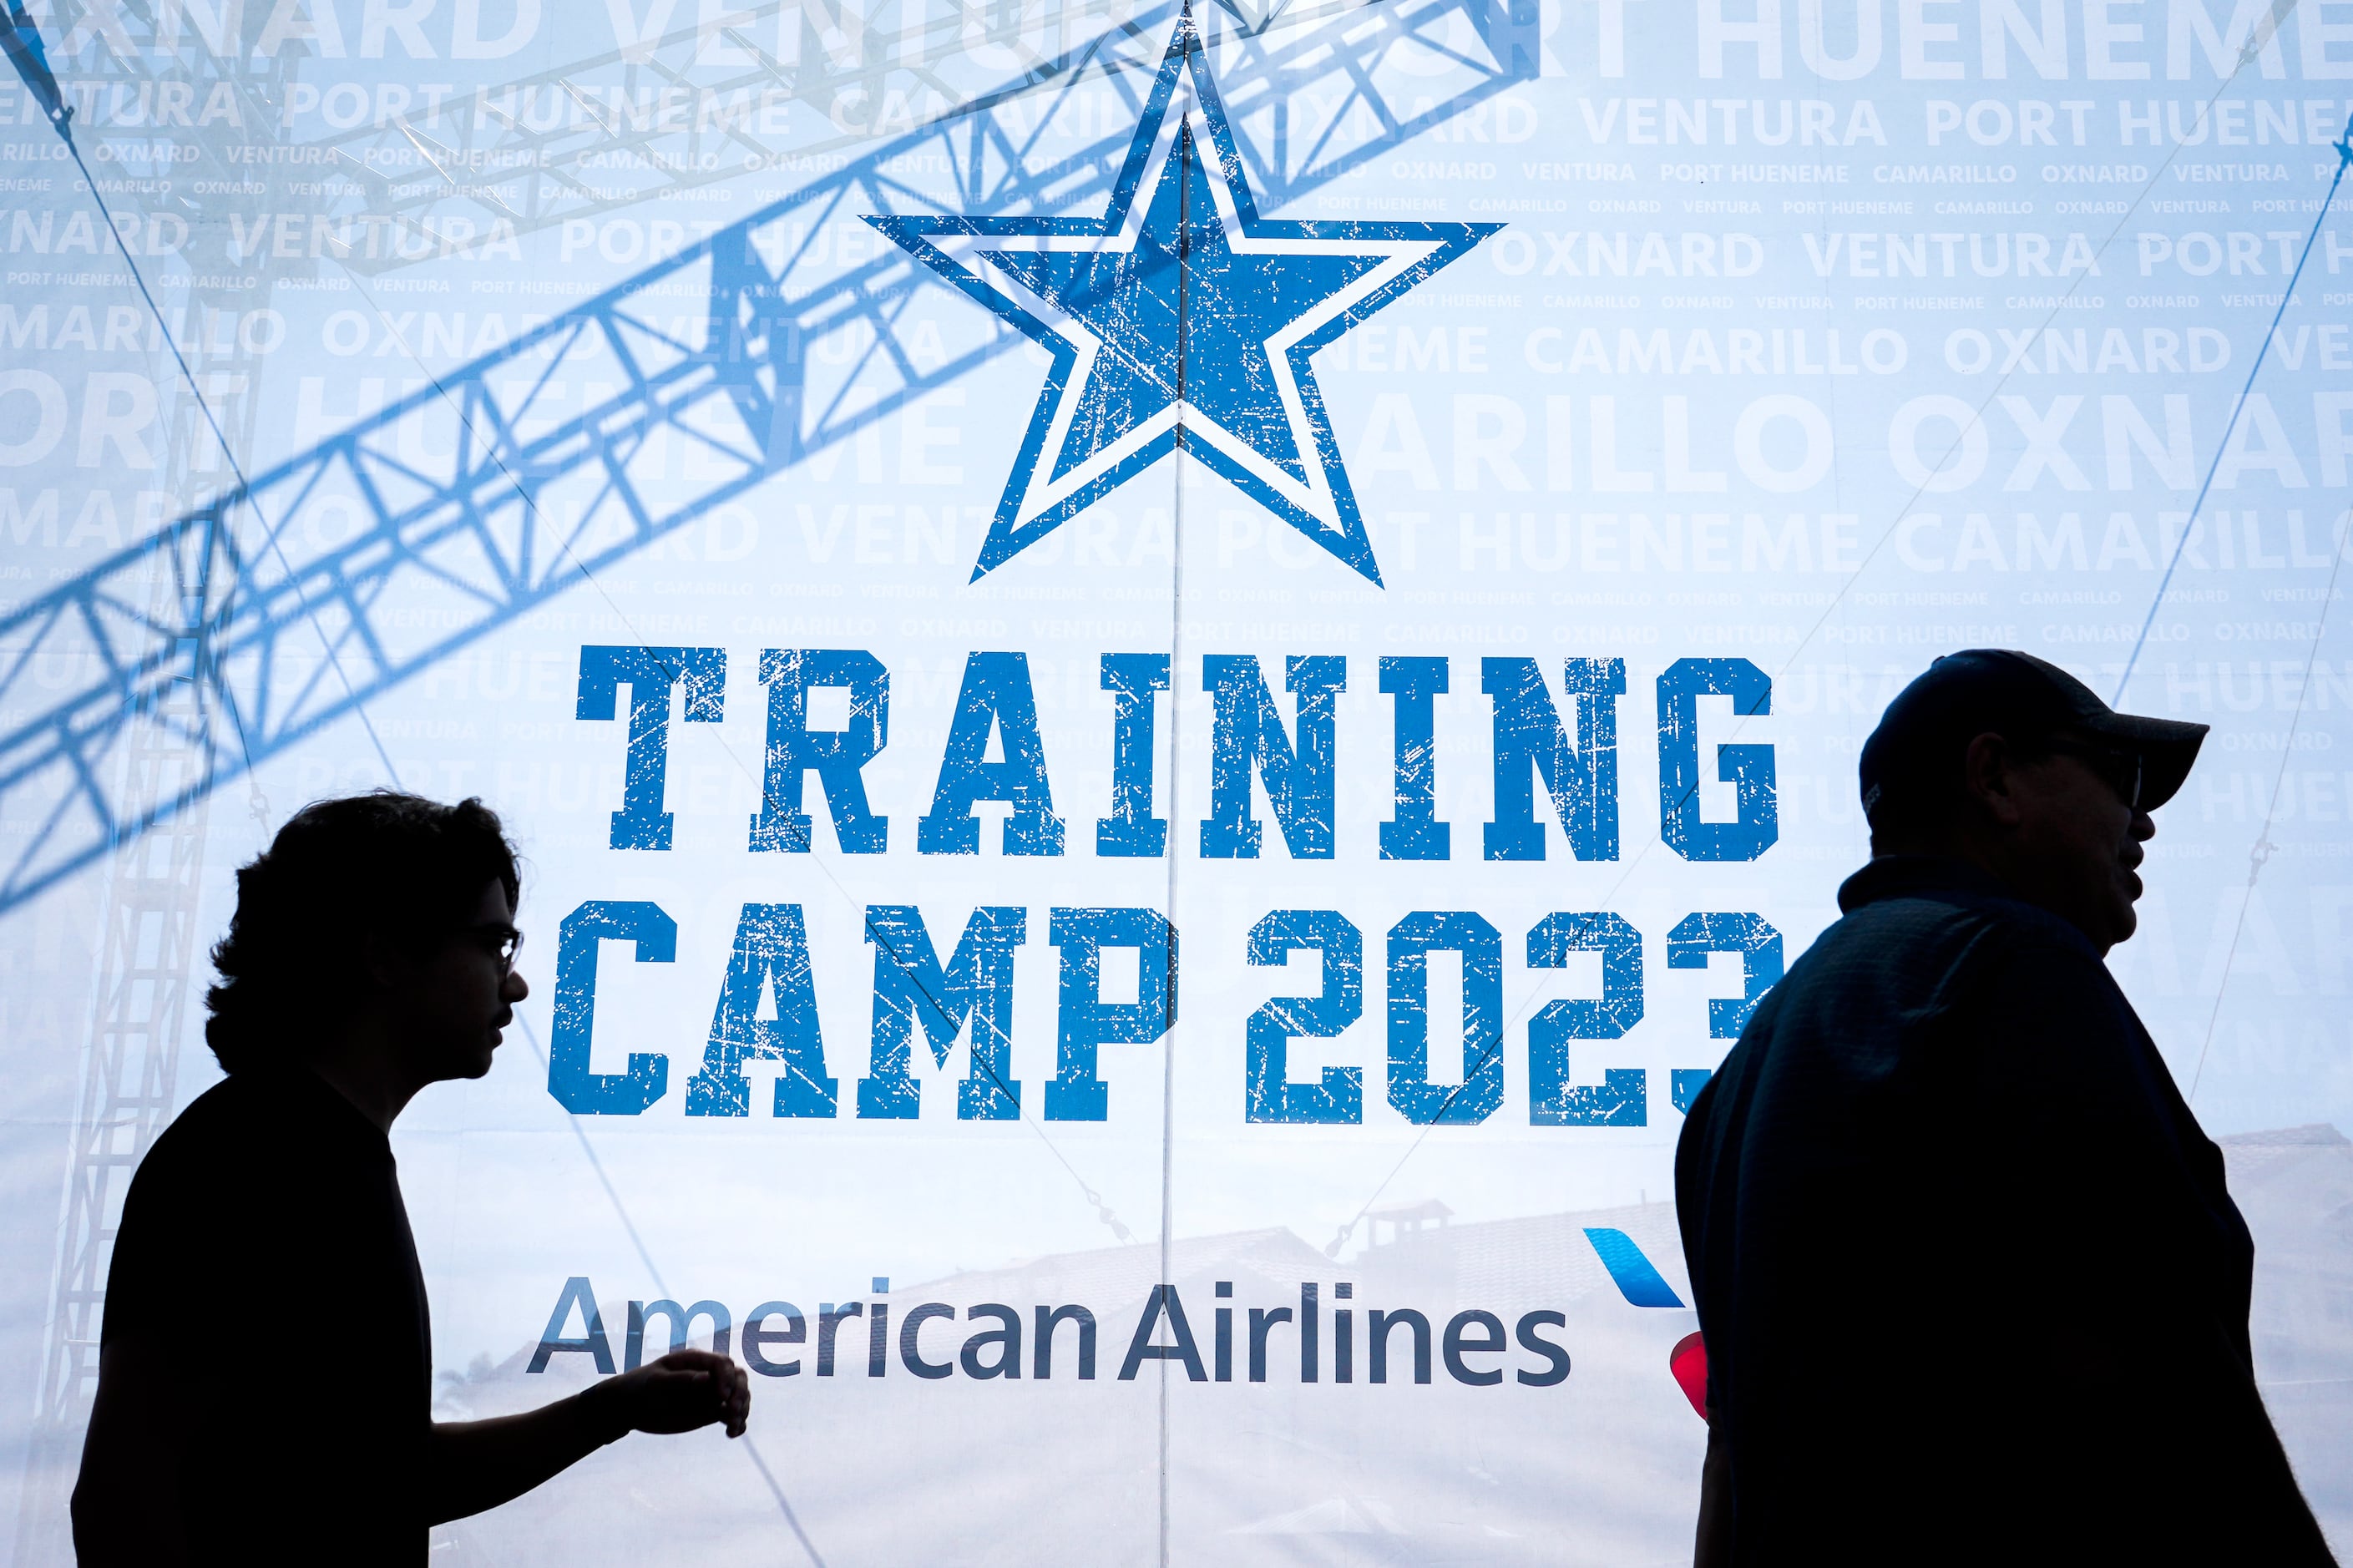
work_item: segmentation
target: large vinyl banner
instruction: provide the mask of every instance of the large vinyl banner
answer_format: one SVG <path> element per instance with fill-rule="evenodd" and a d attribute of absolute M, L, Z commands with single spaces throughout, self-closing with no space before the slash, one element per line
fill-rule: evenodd
<path fill-rule="evenodd" d="M 2109 961 L 2228 1164 L 2259 1246 L 2253 1346 L 2266 1401 L 2338 1552 L 2353 1551 L 2353 616 L 2341 612 L 2353 479 L 2353 3 L 2274 0 L 46 0 L 0 27 L 0 1552 L 57 1564 L 95 1374 L 111 1232 L 139 1153 L 216 1076 L 201 994 L 241 864 L 305 801 L 385 785 L 494 806 L 523 850 L 524 1004 L 488 1079 L 426 1091 L 392 1140 L 429 1289 L 439 1417 L 522 1410 L 686 1342 L 725 1349 L 754 1373 L 750 1436 L 627 1440 L 509 1507 L 435 1530 L 436 1563 L 1647 1563 L 1688 1562 L 1705 1427 L 1669 1362 L 1695 1324 L 1671 1196 L 1683 1110 L 1868 854 L 1854 764 L 1884 702 L 1938 652 L 2006 646 L 2058 661 L 2120 707 L 2214 726 L 2151 847 L 2139 933 Z M 248 1280 L 244 1338 L 178 1351 L 301 1371 L 307 1400 L 364 1359 L 287 1238 L 283 1271 Z M 2045 1300 L 2054 1338 L 2105 1306 Z"/>

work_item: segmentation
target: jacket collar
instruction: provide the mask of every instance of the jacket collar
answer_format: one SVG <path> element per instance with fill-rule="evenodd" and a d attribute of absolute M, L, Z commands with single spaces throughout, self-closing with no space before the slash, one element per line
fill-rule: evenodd
<path fill-rule="evenodd" d="M 1943 857 L 1899 855 L 1874 858 L 1841 885 L 1838 897 L 1841 912 L 1850 913 L 1882 900 L 1953 895 L 2016 900 L 2016 894 L 1992 874 L 1969 862 Z"/>

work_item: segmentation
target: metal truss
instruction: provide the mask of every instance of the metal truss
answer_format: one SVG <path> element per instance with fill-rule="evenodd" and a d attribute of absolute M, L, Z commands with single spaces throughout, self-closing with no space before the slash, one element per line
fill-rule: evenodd
<path fill-rule="evenodd" d="M 241 184 L 269 166 L 240 161 L 238 152 L 274 141 L 270 129 L 281 124 L 287 92 L 308 52 L 299 42 L 260 58 L 250 47 L 267 10 L 247 6 L 240 40 L 212 37 L 178 0 L 54 0 L 32 7 L 66 100 L 75 109 L 72 135 L 121 174 L 123 187 L 140 186 L 142 173 L 195 181 Z M 101 174 L 100 196 L 111 210 L 129 205 L 114 197 L 152 192 L 105 189 L 116 182 Z M 143 169 L 159 143 L 168 142 L 172 157 L 163 169 Z M 149 208 L 173 210 L 168 201 L 148 201 Z M 216 89 L 227 94 L 227 106 L 215 102 Z"/>
<path fill-rule="evenodd" d="M 193 960 L 203 948 L 196 921 L 209 802 L 202 800 L 115 849 L 100 915 L 91 1033 L 83 1058 L 36 1414 L 28 1435 L 15 1560 L 26 1563 L 70 1561 L 69 1502 L 97 1379 L 101 1323 L 111 1249 L 131 1174 L 175 1110 L 179 1046 L 188 1020 Z M 121 783 L 148 799 L 171 796 L 190 757 L 158 727 L 142 725 L 127 738 Z M 203 700 L 198 688 L 185 682 L 155 700 L 183 707 Z"/>
<path fill-rule="evenodd" d="M 195 926 L 210 801 L 188 787 L 210 765 L 207 746 L 185 742 L 209 732 L 208 689 L 185 679 L 149 684 L 133 696 L 117 742 L 93 762 L 118 804 L 89 850 L 108 864 L 99 904 L 90 1035 L 82 1058 L 38 1385 L 23 1472 L 15 1554 L 19 1563 L 67 1562 L 72 1552 L 68 1504 L 97 1375 L 106 1279 L 121 1203 L 132 1172 L 175 1109 L 177 1071 L 202 937 Z M 209 48 L 158 6 L 64 4 L 46 17 L 76 141 L 97 158 L 97 200 L 112 215 L 128 248 L 153 269 L 157 229 L 123 215 L 176 211 L 150 174 L 227 183 L 252 177 L 229 150 L 248 145 L 243 134 L 159 138 L 157 109 L 170 92 L 192 118 L 209 105 L 224 125 L 273 126 L 301 56 L 259 60 Z M 206 560 L 156 547 L 121 563 L 106 594 L 151 626 L 186 626 L 206 599 Z M 202 492 L 223 469 L 212 423 L 183 382 L 164 381 L 165 487 L 174 493 Z M 248 442 L 257 417 L 260 356 L 239 348 L 210 356 L 204 372 L 214 416 L 232 441 Z M 250 309 L 289 265 L 269 258 L 243 278 L 190 271 L 182 320 L 200 328 L 216 312 Z M 174 154 L 164 170 L 142 165 L 164 139 Z M 122 125 L 130 109 L 145 123 Z"/>
<path fill-rule="evenodd" d="M 107 205 L 176 211 L 134 174 L 160 138 L 191 159 L 157 172 L 269 194 L 254 209 L 292 215 L 307 241 L 297 259 L 272 254 L 270 271 L 304 276 L 326 259 L 367 275 L 396 270 L 490 238 L 665 200 L 753 173 L 847 163 L 872 143 L 872 120 L 895 98 L 909 123 L 1040 80 L 1087 36 L 1134 10 L 1131 0 L 972 5 L 947 0 L 762 0 L 528 77 L 427 97 L 397 83 L 398 100 L 360 94 L 356 125 L 300 139 L 288 133 L 291 91 L 311 46 L 290 39 L 264 58 L 254 51 L 269 6 L 189 7 L 183 0 L 58 0 L 34 7 L 76 115 L 73 132 L 123 174 Z M 159 122 L 166 89 L 194 88 L 172 112 L 182 121 L 201 111 L 219 84 L 230 89 L 235 114 L 221 130 L 174 131 Z M 1007 54 L 1028 62 L 1020 78 L 981 67 Z M 308 111 L 326 119 L 321 97 Z"/>
<path fill-rule="evenodd" d="M 1133 9 L 1124 0 L 1086 0 L 988 19 L 980 8 L 926 0 L 881 0 L 863 14 L 849 1 L 766 0 L 533 77 L 457 94 L 427 110 L 391 116 L 304 143 L 331 155 L 348 189 L 324 205 L 334 258 L 364 274 L 388 271 L 492 235 L 521 234 L 665 199 L 746 175 L 849 163 L 871 146 L 875 122 L 895 98 L 907 122 L 962 108 L 985 91 L 1016 92 L 1040 80 L 1113 14 Z M 1033 57 L 1022 79 L 976 80 L 976 56 L 984 52 Z"/>
<path fill-rule="evenodd" d="M 1060 5 L 879 0 L 863 13 L 850 0 L 766 0 L 527 79 L 457 94 L 419 113 L 400 113 L 303 143 L 307 153 L 329 153 L 347 188 L 320 199 L 329 255 L 359 273 L 384 273 L 498 237 L 520 236 L 571 219 L 592 218 L 744 177 L 839 166 L 863 157 L 892 120 L 935 119 L 1051 83 L 1090 57 L 1098 36 L 1133 26 L 1134 0 L 1071 0 Z M 1256 36 L 1363 8 L 1362 0 L 1282 0 L 1255 9 L 1240 0 L 1219 0 L 1226 19 L 1240 31 Z M 981 77 L 979 61 L 1008 54 L 1021 62 L 1018 75 Z"/>
<path fill-rule="evenodd" d="M 0 904 L 9 910 L 107 856 L 98 972 L 17 1546 L 20 1562 L 59 1560 L 70 1551 L 64 1504 L 95 1373 L 105 1274 L 125 1178 L 172 1112 L 198 935 L 194 923 L 210 795 L 346 712 L 611 563 L 846 439 L 1013 346 L 1001 337 L 928 365 L 907 336 L 910 306 L 937 280 L 895 256 L 828 262 L 827 228 L 947 200 L 967 213 L 1097 211 L 1127 147 L 1124 125 L 1072 149 L 1041 135 L 1075 93 L 1105 85 L 1134 111 L 1172 15 L 1088 2 L 1058 21 L 1069 32 L 1102 15 L 1101 31 L 981 93 L 959 93 L 955 73 L 974 35 L 966 11 L 887 29 L 840 12 L 828 34 L 801 20 L 800 61 L 787 65 L 753 42 L 768 17 L 822 14 L 773 3 L 451 104 L 447 127 L 406 119 L 326 142 L 364 189 L 373 223 L 439 228 L 470 204 L 519 233 L 655 200 L 759 167 L 843 167 L 229 494 L 0 621 Z M 1534 6 L 1509 13 L 1487 0 L 1281 5 L 1265 11 L 1226 4 L 1219 76 L 1256 188 L 1270 209 L 1535 73 Z M 198 104 L 226 82 L 245 126 L 280 126 L 300 55 L 266 62 L 199 36 L 163 5 L 62 0 L 50 19 L 84 143 L 129 146 L 153 133 L 90 112 L 100 94 L 191 83 Z M 181 175 L 268 182 L 280 209 L 323 213 L 345 235 L 358 223 L 289 166 L 230 161 L 238 139 L 196 137 Z M 1468 69 L 1470 87 L 1401 111 L 1378 79 L 1384 55 L 1399 47 L 1440 52 Z M 257 291 L 329 258 L 254 258 L 255 281 L 191 279 L 190 312 L 251 307 Z M 251 437 L 259 364 L 208 365 L 208 388 L 240 446 Z M 193 400 L 179 396 L 171 416 L 174 487 L 200 486 L 214 455 Z M 934 121 L 880 146 L 843 122 L 898 89 L 934 110 Z M 807 109 L 788 138 L 747 134 L 736 106 L 775 90 Z M 364 272 L 422 259 L 391 246 L 377 258 L 344 243 L 330 258 Z M 668 90 L 696 106 L 683 120 L 637 111 Z M 593 381 L 619 388 L 594 409 L 558 406 Z M 712 77 L 713 36 L 750 64 Z M 395 138 L 433 172 L 428 179 L 379 174 L 404 165 Z M 533 129 L 557 89 L 581 111 Z M 819 342 L 852 344 L 848 364 L 823 365 Z M 1328 107 L 1303 120 L 1291 108 L 1300 93 Z M 585 172 L 618 166 L 637 176 L 611 184 Z M 688 483 L 661 477 L 681 447 Z"/>
<path fill-rule="evenodd" d="M 944 286 L 895 250 L 844 264 L 828 238 L 866 214 L 928 210 L 945 201 L 970 214 L 1092 214 L 1105 202 L 1175 11 L 1166 7 L 1118 24 L 1007 92 L 988 94 L 864 155 L 278 467 L 0 621 L 0 819 L 21 841 L 0 875 L 0 911 L 32 899 L 119 840 L 165 820 L 376 696 L 651 543 L 841 442 L 1019 343 L 1002 334 L 942 358 L 912 340 L 919 295 Z M 1398 0 L 1233 34 L 1215 44 L 1220 88 L 1262 205 L 1270 211 L 1535 73 L 1534 6 L 1518 16 L 1487 0 Z M 134 735 L 149 726 L 168 731 L 198 759 L 185 780 L 152 802 L 125 795 L 114 768 Z M 1125 121 L 1076 145 L 1046 131 L 1083 87 L 1119 94 Z M 1448 96 L 1395 100 L 1430 80 L 1381 68 L 1394 49 L 1444 55 L 1461 68 Z M 177 588 L 164 614 L 130 585 L 161 578 Z M 174 708 L 156 697 L 185 683 L 206 700 Z M 618 389 L 585 410 L 571 398 L 597 383 Z M 1321 103 L 1320 116 L 1286 114 L 1294 102 Z M 810 350 L 847 344 L 838 366 Z"/>

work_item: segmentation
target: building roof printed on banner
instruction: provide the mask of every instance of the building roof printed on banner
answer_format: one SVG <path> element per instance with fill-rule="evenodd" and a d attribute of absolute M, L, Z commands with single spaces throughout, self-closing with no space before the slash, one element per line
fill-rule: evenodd
<path fill-rule="evenodd" d="M 903 1287 L 891 1293 L 893 1300 L 943 1300 L 960 1306 L 981 1301 L 1070 1301 L 1113 1310 L 1142 1300 L 1162 1279 L 1160 1247 L 1155 1242 L 1111 1248 L 1050 1255 L 1018 1261 L 997 1269 L 962 1271 L 933 1281 Z M 1329 1260 L 1287 1228 L 1270 1228 L 1176 1240 L 1171 1246 L 1167 1275 L 1183 1289 L 1198 1279 L 1254 1279 L 1285 1286 L 1334 1270 Z"/>
<path fill-rule="evenodd" d="M 2353 1418 L 2353 1143 L 2333 1127 L 2323 1124 L 2232 1135 L 2217 1140 L 2225 1153 L 2231 1192 L 2257 1239 L 2255 1291 L 2250 1324 L 2258 1379 L 2267 1405 L 2282 1427 L 2321 1418 L 2328 1411 L 2338 1424 Z M 2353 1473 L 2341 1481 L 2306 1476 L 2307 1489 L 2353 1494 Z"/>
<path fill-rule="evenodd" d="M 1435 1300 L 1527 1300 L 1564 1306 L 1599 1289 L 1612 1290 L 1610 1276 L 1586 1234 L 1589 1226 L 1622 1231 L 1672 1282 L 1683 1279 L 1681 1244 L 1672 1203 L 1657 1203 L 1482 1222 L 1454 1222 L 1402 1235 L 1398 1240 L 1366 1249 L 1356 1263 L 1368 1288 L 1399 1297 L 1428 1293 Z"/>

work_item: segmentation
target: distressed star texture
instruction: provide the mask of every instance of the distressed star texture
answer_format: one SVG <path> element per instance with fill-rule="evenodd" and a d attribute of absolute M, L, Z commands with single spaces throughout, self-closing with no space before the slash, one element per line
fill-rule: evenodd
<path fill-rule="evenodd" d="M 1502 228 L 1500 224 L 1290 222 L 1260 218 L 1189 15 L 1179 17 L 1105 215 L 1101 220 L 871 216 L 867 220 L 955 286 L 1049 351 L 1052 363 L 972 576 L 976 581 L 1175 450 L 1187 451 L 1366 579 L 1382 581 L 1309 361 L 1314 353 Z"/>

